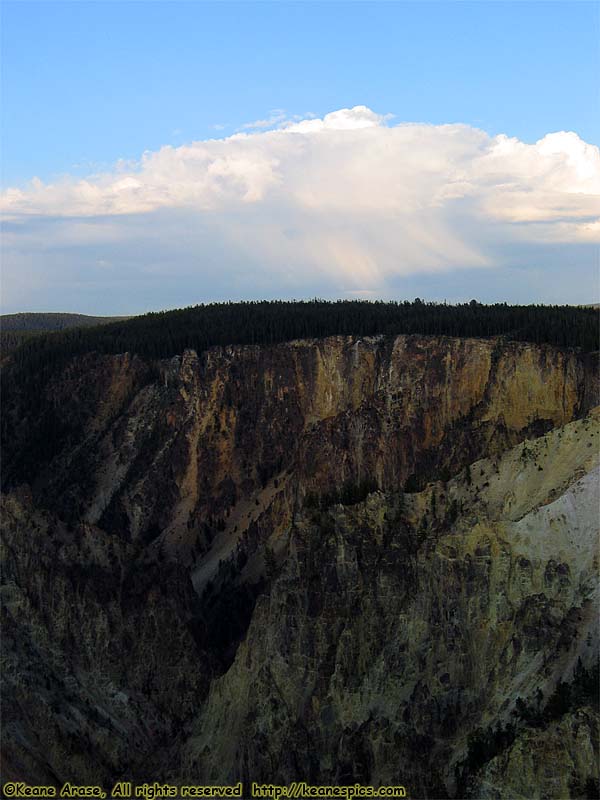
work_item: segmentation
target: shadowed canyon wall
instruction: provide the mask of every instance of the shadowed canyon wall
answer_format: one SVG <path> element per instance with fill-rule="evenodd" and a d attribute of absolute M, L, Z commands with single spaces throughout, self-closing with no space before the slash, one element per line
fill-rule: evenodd
<path fill-rule="evenodd" d="M 149 363 L 133 355 L 87 355 L 72 362 L 43 387 L 36 415 L 17 385 L 5 400 L 11 434 L 4 446 L 3 570 L 5 683 L 3 742 L 5 772 L 28 781 L 152 780 L 404 783 L 414 797 L 514 797 L 531 785 L 550 796 L 575 797 L 598 778 L 596 761 L 576 743 L 597 740 L 598 712 L 581 686 L 594 668 L 598 650 L 597 613 L 598 385 L 596 356 L 565 349 L 499 340 L 403 336 L 306 340 L 268 347 L 230 346 Z M 543 776 L 523 753 L 535 749 L 555 762 Z M 560 681 L 574 687 L 561 713 L 551 704 Z M 492 731 L 481 758 L 476 738 Z"/>

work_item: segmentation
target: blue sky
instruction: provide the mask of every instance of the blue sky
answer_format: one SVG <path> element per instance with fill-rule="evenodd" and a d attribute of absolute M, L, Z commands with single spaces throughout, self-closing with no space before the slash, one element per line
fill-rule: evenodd
<path fill-rule="evenodd" d="M 400 213 L 397 197 L 379 209 L 358 240 L 343 227 L 356 216 L 354 206 L 334 203 L 307 213 L 298 204 L 273 232 L 273 199 L 264 186 L 289 186 L 288 196 L 307 198 L 295 180 L 300 152 L 317 152 L 312 131 L 287 141 L 285 152 L 269 130 L 361 105 L 374 112 L 375 128 L 390 130 L 405 123 L 456 124 L 486 132 L 491 140 L 485 145 L 468 134 L 472 152 L 458 156 L 445 135 L 448 156 L 439 181 L 456 185 L 457 169 L 463 174 L 486 146 L 496 160 L 498 134 L 531 146 L 553 132 L 573 132 L 587 146 L 600 143 L 599 86 L 599 4 L 560 2 L 397 3 L 3 2 L 2 7 L 2 187 L 20 187 L 26 195 L 9 205 L 9 240 L 4 255 L 2 310 L 30 307 L 124 313 L 230 296 L 370 293 L 385 296 L 427 288 L 431 297 L 460 299 L 474 287 L 486 299 L 597 301 L 597 240 L 590 234 L 591 206 L 569 208 L 568 218 L 525 210 L 522 217 L 511 216 L 510 203 L 486 196 L 476 207 L 462 197 L 441 220 L 416 216 L 401 220 L 412 243 L 404 257 L 418 266 L 393 269 L 387 264 L 398 244 L 390 236 L 390 214 Z M 245 184 L 244 204 L 218 202 L 184 192 L 173 199 L 168 177 L 157 167 L 144 181 L 144 202 L 84 206 L 64 197 L 77 180 L 87 178 L 97 195 L 105 191 L 106 175 L 140 174 L 142 153 L 158 154 L 167 144 L 182 155 L 176 166 L 196 185 L 205 179 L 191 167 L 183 145 L 231 136 L 242 130 L 254 138 L 236 164 L 253 160 L 252 174 L 260 186 Z M 319 152 L 309 164 L 316 186 L 326 179 L 321 151 L 347 152 L 341 168 L 354 167 L 362 153 L 388 148 L 393 170 L 404 159 L 399 175 L 406 176 L 411 160 L 405 140 L 381 130 L 337 136 L 348 124 L 344 120 L 319 138 Z M 566 138 L 543 146 L 543 158 L 579 164 L 576 178 L 563 174 L 564 191 L 593 195 L 587 173 L 595 168 L 595 153 Z M 556 191 L 556 163 L 549 163 L 540 183 L 539 153 L 531 151 L 529 161 L 510 179 L 545 205 L 549 190 Z M 276 247 L 247 242 L 248 229 L 264 224 L 273 242 L 283 230 L 302 238 L 309 270 L 283 248 L 279 261 Z M 372 182 L 366 171 L 353 186 L 358 217 L 364 193 L 379 196 L 386 171 L 376 162 Z M 445 241 L 450 229 L 463 231 L 453 266 L 434 257 L 432 241 Z M 325 241 L 333 259 L 350 265 L 328 269 L 310 255 Z M 146 258 L 143 253 L 144 223 L 165 233 Z M 490 180 L 487 166 L 466 180 L 468 198 Z M 427 174 L 439 143 L 431 141 L 431 151 L 420 153 L 422 169 L 412 180 Z M 481 208 L 494 219 L 484 243 L 479 229 Z M 281 174 L 266 176 L 266 161 L 276 152 Z M 48 187 L 42 203 L 29 182 L 36 176 Z M 210 175 L 232 160 L 219 149 L 218 164 L 205 167 Z M 577 292 L 566 278 L 569 270 L 584 279 Z M 379 238 L 389 240 L 385 254 L 371 244 Z M 567 228 L 577 217 L 588 226 L 584 231 Z M 250 180 L 245 165 L 243 175 L 227 176 L 238 183 Z M 227 238 L 223 232 L 225 219 L 238 233 Z M 251 122 L 271 119 L 273 124 L 248 127 Z M 201 244 L 191 229 L 205 230 Z M 549 239 L 541 226 L 554 223 Z M 163 254 L 163 264 L 154 263 L 157 251 Z M 433 234 L 424 241 L 417 228 Z M 169 202 L 149 197 L 152 190 Z"/>
<path fill-rule="evenodd" d="M 274 109 L 322 115 L 334 109 L 362 104 L 407 121 L 436 123 L 461 122 L 533 142 L 552 130 L 573 130 L 588 142 L 600 143 L 598 3 L 467 3 L 313 3 L 9 2 L 2 5 L 4 183 L 19 183 L 36 175 L 43 179 L 62 172 L 89 171 L 122 158 L 135 159 L 146 149 L 229 134 L 246 122 L 265 117 Z"/>

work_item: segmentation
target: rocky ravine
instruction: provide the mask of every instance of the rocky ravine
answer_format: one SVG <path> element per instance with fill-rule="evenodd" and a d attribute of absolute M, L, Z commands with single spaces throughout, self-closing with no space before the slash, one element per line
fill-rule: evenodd
<path fill-rule="evenodd" d="M 108 783 L 117 778 L 205 782 L 234 780 L 405 783 L 414 797 L 584 797 L 598 779 L 598 712 L 590 692 L 581 690 L 581 675 L 591 675 L 598 653 L 597 571 L 599 430 L 596 359 L 553 347 L 495 341 L 401 336 L 371 339 L 336 338 L 267 347 L 218 348 L 152 365 L 128 356 L 88 356 L 71 364 L 47 387 L 42 417 L 20 415 L 18 386 L 4 411 L 13 421 L 13 435 L 4 448 L 3 550 L 3 774 L 34 782 L 72 780 Z M 562 705 L 554 695 L 559 680 L 574 685 Z"/>

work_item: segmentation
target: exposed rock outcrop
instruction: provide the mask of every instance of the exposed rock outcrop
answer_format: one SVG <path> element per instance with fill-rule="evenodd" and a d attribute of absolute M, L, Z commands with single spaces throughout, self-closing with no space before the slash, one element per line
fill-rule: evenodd
<path fill-rule="evenodd" d="M 92 783 L 126 779 L 213 782 L 234 781 L 404 783 L 413 797 L 580 797 L 598 780 L 598 764 L 583 738 L 597 742 L 598 711 L 587 689 L 568 692 L 568 704 L 553 702 L 556 687 L 593 674 L 598 656 L 598 471 L 600 439 L 596 359 L 566 349 L 490 340 L 402 336 L 301 341 L 269 347 L 225 347 L 149 364 L 134 356 L 88 355 L 69 364 L 47 387 L 39 418 L 20 414 L 18 388 L 6 409 L 15 431 L 4 452 L 3 540 L 3 755 L 5 775 L 40 783 L 70 779 Z"/>

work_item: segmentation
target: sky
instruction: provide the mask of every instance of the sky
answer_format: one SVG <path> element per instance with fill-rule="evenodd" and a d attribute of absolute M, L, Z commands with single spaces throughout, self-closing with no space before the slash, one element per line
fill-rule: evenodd
<path fill-rule="evenodd" d="M 127 314 L 216 300 L 311 296 L 483 301 L 583 303 L 600 301 L 598 269 L 600 232 L 599 4 L 594 2 L 367 2 L 218 2 L 24 2 L 1 3 L 2 191 L 1 311 L 72 311 L 97 314 Z"/>

